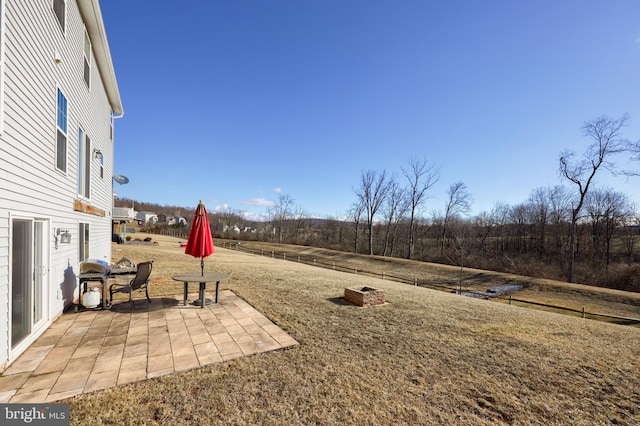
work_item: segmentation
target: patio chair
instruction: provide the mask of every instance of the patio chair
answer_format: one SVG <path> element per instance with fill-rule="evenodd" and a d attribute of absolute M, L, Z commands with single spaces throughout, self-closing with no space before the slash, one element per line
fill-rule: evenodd
<path fill-rule="evenodd" d="M 110 303 L 112 303 L 114 293 L 128 293 L 132 312 L 134 309 L 134 302 L 132 296 L 133 291 L 140 291 L 144 290 L 146 295 L 147 301 L 151 303 L 148 292 L 148 287 L 149 279 L 152 269 L 153 261 L 147 261 L 138 264 L 135 277 L 127 284 L 122 284 L 114 283 L 109 287 L 110 299 Z"/>

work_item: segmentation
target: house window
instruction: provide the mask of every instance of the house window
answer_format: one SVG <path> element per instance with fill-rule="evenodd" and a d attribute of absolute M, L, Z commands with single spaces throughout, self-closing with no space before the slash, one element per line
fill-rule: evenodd
<path fill-rule="evenodd" d="M 89 223 L 79 223 L 78 233 L 79 237 L 78 240 L 79 244 L 78 248 L 79 258 L 78 260 L 81 262 L 89 258 L 90 254 L 89 253 Z"/>
<path fill-rule="evenodd" d="M 84 35 L 84 61 L 83 59 L 84 73 L 83 71 L 84 80 L 88 88 L 90 88 L 90 82 L 91 60 L 91 43 L 87 32 L 85 28 Z"/>
<path fill-rule="evenodd" d="M 60 25 L 63 32 L 65 31 L 66 6 L 66 0 L 53 0 L 53 10 Z"/>
<path fill-rule="evenodd" d="M 57 95 L 57 120 L 56 143 L 56 168 L 61 171 L 66 173 L 67 167 L 67 122 L 68 118 L 67 103 L 67 99 L 58 88 Z"/>
<path fill-rule="evenodd" d="M 103 179 L 104 177 L 104 156 L 102 155 L 100 155 L 100 178 Z"/>
<path fill-rule="evenodd" d="M 78 130 L 78 194 L 83 197 L 90 198 L 90 186 L 91 164 L 91 143 L 90 139 L 80 127 Z"/>

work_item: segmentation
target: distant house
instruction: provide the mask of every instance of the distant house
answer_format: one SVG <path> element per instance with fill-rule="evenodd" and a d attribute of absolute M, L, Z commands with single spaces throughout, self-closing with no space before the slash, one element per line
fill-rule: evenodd
<path fill-rule="evenodd" d="M 158 217 L 155 213 L 146 211 L 139 211 L 136 215 L 136 219 L 139 225 L 144 225 L 148 223 L 154 224 L 153 223 L 158 223 Z"/>
<path fill-rule="evenodd" d="M 113 207 L 112 221 L 113 225 L 112 234 L 113 234 L 112 241 L 120 242 L 120 241 L 124 240 L 126 231 L 126 224 L 134 222 L 136 218 L 135 212 L 133 207 Z"/>
<path fill-rule="evenodd" d="M 167 224 L 171 226 L 176 225 L 184 225 L 184 226 L 188 225 L 188 224 L 187 220 L 183 217 L 175 215 L 170 217 L 167 220 Z"/>
<path fill-rule="evenodd" d="M 158 223 L 167 223 L 167 215 L 162 213 L 157 215 L 158 219 Z"/>
<path fill-rule="evenodd" d="M 87 258 L 111 261 L 113 148 L 114 120 L 122 116 L 123 109 L 98 0 L 50 0 L 46 1 L 0 1 L 0 38 L 1 42 L 0 69 L 0 305 L 0 371 L 17 358 L 36 338 L 40 336 L 78 295 L 79 262 Z"/>

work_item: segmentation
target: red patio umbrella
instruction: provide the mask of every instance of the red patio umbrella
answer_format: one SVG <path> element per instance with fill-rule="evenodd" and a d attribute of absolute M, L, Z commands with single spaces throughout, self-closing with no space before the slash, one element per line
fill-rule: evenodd
<path fill-rule="evenodd" d="M 210 255 L 214 252 L 214 248 L 207 211 L 201 199 L 194 213 L 194 217 L 189 234 L 187 244 L 185 249 L 185 253 L 195 257 L 201 258 L 201 272 L 204 277 L 204 258 Z"/>

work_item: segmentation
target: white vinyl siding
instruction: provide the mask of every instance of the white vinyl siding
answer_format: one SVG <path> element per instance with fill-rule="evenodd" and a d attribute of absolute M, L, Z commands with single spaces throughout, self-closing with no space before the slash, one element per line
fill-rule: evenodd
<path fill-rule="evenodd" d="M 115 102 L 108 97 L 107 87 L 103 75 L 104 62 L 97 61 L 94 52 L 100 45 L 99 38 L 91 39 L 91 90 L 87 90 L 81 65 L 85 59 L 85 30 L 94 38 L 96 22 L 84 23 L 79 7 L 89 14 L 99 6 L 97 0 L 63 1 L 64 16 L 62 24 L 53 9 L 58 2 L 53 0 L 39 1 L 0 1 L 2 61 L 2 89 L 3 127 L 0 136 L 0 337 L 0 369 L 20 354 L 11 349 L 8 337 L 11 274 L 10 235 L 11 217 L 44 218 L 52 225 L 45 238 L 49 245 L 49 264 L 47 309 L 49 322 L 62 313 L 64 307 L 70 305 L 77 296 L 78 257 L 90 251 L 92 258 L 111 260 L 111 230 L 113 151 L 111 112 L 115 105 L 120 108 L 118 95 Z M 67 136 L 64 173 L 57 168 L 58 129 Z M 58 127 L 58 88 L 67 100 L 66 129 Z M 89 197 L 80 196 L 78 177 L 83 161 L 87 169 L 86 178 L 90 180 Z M 71 234 L 71 244 L 60 244 L 55 248 L 53 229 L 67 229 Z M 76 199 L 102 212 L 104 216 L 89 214 L 73 209 Z M 100 168 L 91 154 L 94 147 L 104 154 L 104 179 L 100 179 Z M 77 139 L 79 127 L 91 139 L 80 147 Z M 91 241 L 86 240 L 86 229 L 91 231 Z M 81 237 L 80 223 L 84 224 Z M 79 245 L 82 239 L 82 253 Z"/>

